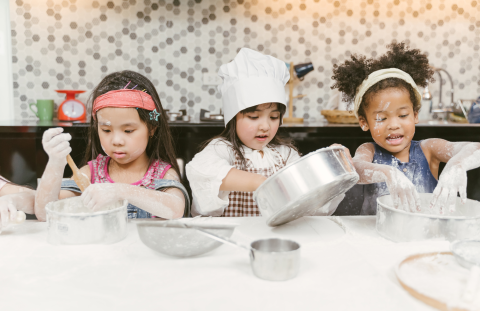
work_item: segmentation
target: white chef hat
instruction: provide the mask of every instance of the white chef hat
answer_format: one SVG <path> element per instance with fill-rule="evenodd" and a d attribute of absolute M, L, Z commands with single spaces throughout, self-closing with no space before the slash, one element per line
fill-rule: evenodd
<path fill-rule="evenodd" d="M 236 56 L 230 63 L 222 65 L 219 70 L 218 74 L 224 81 L 218 88 L 222 95 L 225 127 L 238 112 L 247 108 L 265 103 L 275 102 L 280 103 L 286 106 L 285 84 L 289 81 L 290 77 L 289 71 L 285 63 L 271 56 L 265 55 L 253 50 L 246 48 L 242 48 Z"/>

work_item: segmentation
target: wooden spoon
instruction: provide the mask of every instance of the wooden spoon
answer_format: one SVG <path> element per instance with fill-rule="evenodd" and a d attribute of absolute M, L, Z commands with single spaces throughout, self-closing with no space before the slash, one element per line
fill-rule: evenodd
<path fill-rule="evenodd" d="M 87 187 L 91 184 L 90 181 L 86 175 L 82 174 L 69 154 L 68 156 L 67 154 L 67 161 L 73 173 L 73 178 L 77 185 L 83 193 Z"/>

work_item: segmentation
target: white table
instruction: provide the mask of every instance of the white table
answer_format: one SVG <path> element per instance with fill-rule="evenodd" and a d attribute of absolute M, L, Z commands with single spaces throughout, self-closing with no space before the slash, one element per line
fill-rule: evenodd
<path fill-rule="evenodd" d="M 129 223 L 129 233 L 127 239 L 112 245 L 58 246 L 49 245 L 46 241 L 46 224 L 35 221 L 28 221 L 24 224 L 8 228 L 0 234 L 0 310 L 218 310 L 434 310 L 426 305 L 415 300 L 402 289 L 395 277 L 394 265 L 412 253 L 449 250 L 449 243 L 444 241 L 405 243 L 394 243 L 379 237 L 375 230 L 375 216 L 354 216 L 349 217 L 306 217 L 276 228 L 267 227 L 262 218 L 215 218 L 219 222 L 234 222 L 240 224 L 231 238 L 243 243 L 247 243 L 256 239 L 275 236 L 295 240 L 301 244 L 302 259 L 299 277 L 285 282 L 270 282 L 256 278 L 251 271 L 248 256 L 244 250 L 228 245 L 224 245 L 211 252 L 198 257 L 182 259 L 165 256 L 146 247 L 140 240 L 134 223 Z"/>

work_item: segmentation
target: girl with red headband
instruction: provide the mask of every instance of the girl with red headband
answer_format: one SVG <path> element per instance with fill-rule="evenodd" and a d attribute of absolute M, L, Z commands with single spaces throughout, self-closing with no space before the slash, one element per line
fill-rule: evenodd
<path fill-rule="evenodd" d="M 85 206 L 93 211 L 98 210 L 109 203 L 124 199 L 128 200 L 128 218 L 148 218 L 155 216 L 168 219 L 179 218 L 189 209 L 190 204 L 187 192 L 180 181 L 180 175 L 169 126 L 158 95 L 154 86 L 146 77 L 131 71 L 124 71 L 111 74 L 104 78 L 91 94 L 92 110 L 92 121 L 90 126 L 88 143 L 84 160 L 85 165 L 79 170 L 90 179 L 91 185 L 82 193 L 74 181 L 70 180 L 62 182 L 63 171 L 67 163 L 66 157 L 71 151 L 69 142 L 71 138 L 70 134 L 64 134 L 62 128 L 49 129 L 44 133 L 42 142 L 49 159 L 48 163 L 37 190 L 35 206 L 35 213 L 38 219 L 45 220 L 46 216 L 45 207 L 48 202 L 70 197 L 81 195 Z"/>

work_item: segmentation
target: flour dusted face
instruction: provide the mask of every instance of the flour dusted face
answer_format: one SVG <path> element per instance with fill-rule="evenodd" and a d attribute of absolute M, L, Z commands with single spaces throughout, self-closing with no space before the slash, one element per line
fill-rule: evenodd
<path fill-rule="evenodd" d="M 280 125 L 280 112 L 276 103 L 265 103 L 257 106 L 256 111 L 244 113 L 238 113 L 236 116 L 236 131 L 237 135 L 242 142 L 244 144 L 248 147 L 255 150 L 261 150 L 273 139 L 277 132 Z"/>
<path fill-rule="evenodd" d="M 403 89 L 397 88 L 388 88 L 373 95 L 368 102 L 369 103 L 365 110 L 366 120 L 360 116 L 360 125 L 364 131 L 370 130 L 372 137 L 376 143 L 394 155 L 398 158 L 401 154 L 406 153 L 408 162 L 408 152 L 410 144 L 415 132 L 415 124 L 418 123 L 418 114 L 414 112 L 412 101 L 411 103 L 409 92 Z"/>
<path fill-rule="evenodd" d="M 136 160 L 143 155 L 146 157 L 146 149 L 149 137 L 149 132 L 146 124 L 142 122 L 135 108 L 109 108 L 102 109 L 97 112 L 98 126 L 98 133 L 102 147 L 107 154 L 119 164 L 127 164 Z"/>

